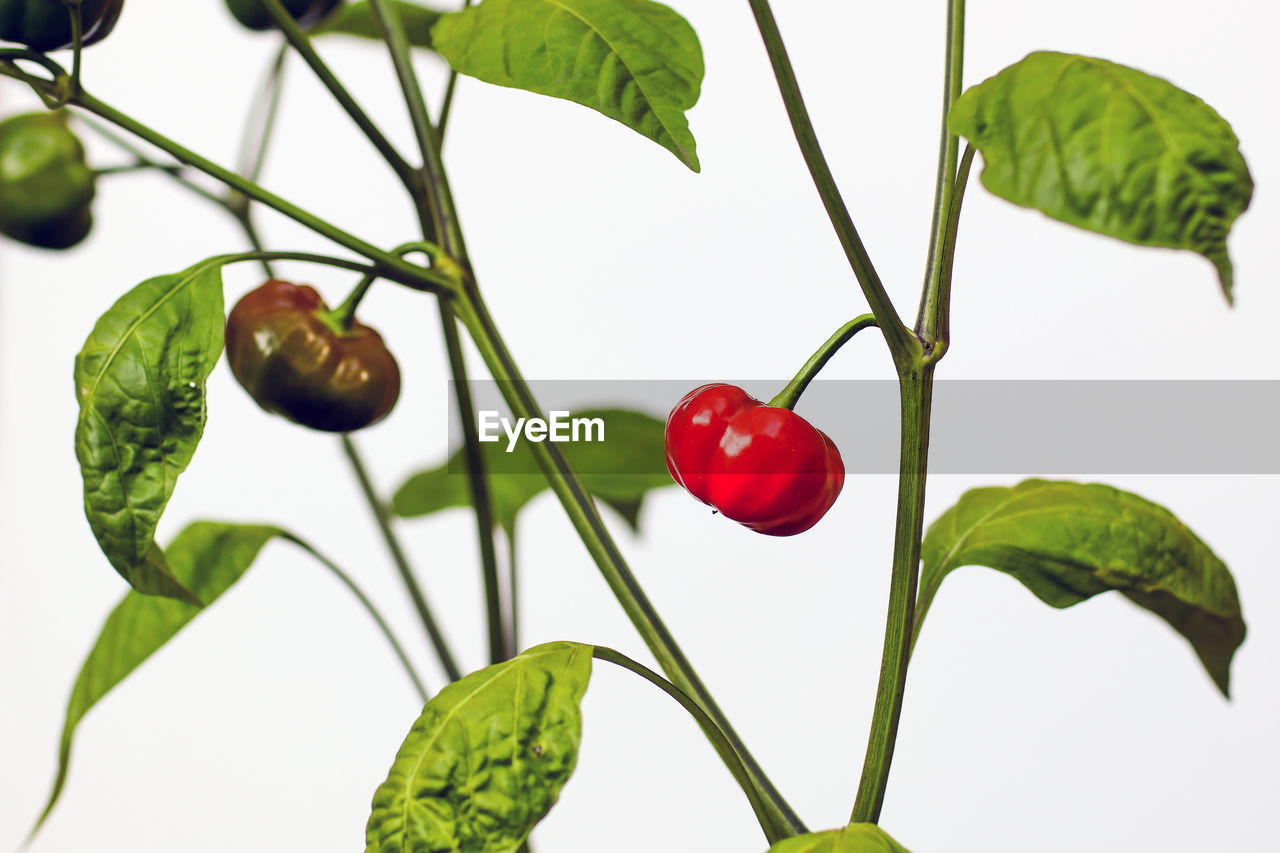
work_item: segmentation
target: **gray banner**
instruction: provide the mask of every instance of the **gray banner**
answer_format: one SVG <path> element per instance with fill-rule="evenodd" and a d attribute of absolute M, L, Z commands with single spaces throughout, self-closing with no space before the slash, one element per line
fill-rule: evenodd
<path fill-rule="evenodd" d="M 929 472 L 956 475 L 1119 474 L 1223 475 L 1280 474 L 1280 449 L 1275 437 L 1280 419 L 1280 380 L 1084 381 L 957 381 L 935 383 Z M 795 410 L 835 441 L 849 473 L 896 474 L 898 466 L 898 391 L 893 380 L 814 380 Z M 684 380 L 548 380 L 530 383 L 547 419 L 551 411 L 622 408 L 643 412 L 662 420 L 679 399 L 703 382 Z M 504 449 L 510 442 L 497 419 L 515 422 L 495 381 L 472 382 L 477 421 L 487 411 L 490 435 L 496 432 Z M 652 473 L 666 470 L 660 455 L 623 454 L 607 463 L 611 469 L 588 471 L 603 474 Z M 786 383 L 778 380 L 726 380 L 765 402 Z M 451 444 L 456 448 L 462 441 L 454 395 L 449 387 Z M 588 464 L 602 465 L 600 458 L 619 454 L 592 454 Z M 605 443 L 609 441 L 608 418 L 604 418 Z M 573 442 L 563 444 L 573 458 Z"/>

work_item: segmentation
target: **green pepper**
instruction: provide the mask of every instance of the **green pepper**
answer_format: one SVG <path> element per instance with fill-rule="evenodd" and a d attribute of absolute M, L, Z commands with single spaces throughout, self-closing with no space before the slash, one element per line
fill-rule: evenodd
<path fill-rule="evenodd" d="M 0 0 L 0 40 L 22 44 L 40 52 L 71 48 L 73 43 L 70 13 L 67 5 L 59 0 Z M 105 38 L 113 29 L 121 13 L 124 0 L 81 0 L 82 32 L 82 46 L 89 46 Z"/>
<path fill-rule="evenodd" d="M 85 238 L 92 227 L 91 204 L 95 194 L 95 174 L 86 163 L 83 145 L 69 127 L 63 113 L 45 113 L 15 115 L 0 124 L 0 233 L 38 248 L 67 249 Z"/>
<path fill-rule="evenodd" d="M 309 28 L 335 10 L 343 0 L 280 0 L 285 9 L 303 29 Z M 241 24 L 250 29 L 261 31 L 273 28 L 275 24 L 260 0 L 226 0 L 227 5 L 232 14 Z"/>

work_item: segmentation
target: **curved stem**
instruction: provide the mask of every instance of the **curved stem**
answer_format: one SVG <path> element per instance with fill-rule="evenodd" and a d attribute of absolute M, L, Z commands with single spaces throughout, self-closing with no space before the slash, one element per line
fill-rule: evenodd
<path fill-rule="evenodd" d="M 82 90 L 71 102 L 104 119 L 168 153 L 176 159 L 205 173 L 249 197 L 270 207 L 334 242 L 373 261 L 380 274 L 409 286 L 433 292 L 449 292 L 455 287 L 452 279 L 437 272 L 415 266 L 350 234 L 271 193 L 258 185 L 176 143 Z"/>
<path fill-rule="evenodd" d="M 944 88 L 939 153 L 929 251 L 921 303 L 917 317 L 916 330 L 929 344 L 938 339 L 939 324 L 945 313 L 939 306 L 944 237 L 956 181 L 958 149 L 958 137 L 950 132 L 947 121 L 951 107 L 962 91 L 965 0 L 948 0 Z"/>
<path fill-rule="evenodd" d="M 785 829 L 775 826 L 767 809 L 746 768 L 733 750 L 732 745 L 700 705 L 669 681 L 638 662 L 608 647 L 593 646 L 593 657 L 614 664 L 640 676 L 664 691 L 690 713 L 723 755 L 733 756 L 726 761 L 731 773 L 747 797 L 768 840 L 771 845 L 788 836 Z"/>
<path fill-rule="evenodd" d="M 861 330 L 878 324 L 873 314 L 863 314 L 851 320 L 834 333 L 810 358 L 786 387 L 770 401 L 769 406 L 792 410 L 810 382 L 843 345 Z"/>
<path fill-rule="evenodd" d="M 340 305 L 330 311 L 328 315 L 340 330 L 347 331 L 351 329 L 355 320 L 355 313 L 359 305 L 376 279 L 376 275 L 365 275 L 357 284 Z"/>
<path fill-rule="evenodd" d="M 356 447 L 349 435 L 342 435 L 343 448 L 376 520 L 377 524 L 402 580 L 412 600 L 421 622 L 450 681 L 457 681 L 462 674 L 457 665 L 447 642 L 415 577 L 390 523 L 390 518 L 385 506 L 378 496 Z"/>
<path fill-rule="evenodd" d="M 333 562 L 305 541 L 289 533 L 281 533 L 283 538 L 293 543 L 314 557 L 342 582 L 357 599 L 377 625 L 393 650 L 424 703 L 428 697 L 428 692 L 402 647 L 387 623 L 371 601 L 349 575 Z"/>
<path fill-rule="evenodd" d="M 856 278 L 883 333 L 896 364 L 903 365 L 911 362 L 921 349 L 918 339 L 903 323 L 889 298 L 860 238 L 833 178 L 816 136 L 768 0 L 748 0 L 763 40 L 797 141 L 812 178 Z"/>
<path fill-rule="evenodd" d="M 375 268 L 357 261 L 312 253 L 285 251 L 256 251 L 236 253 L 215 256 L 207 260 L 224 265 L 246 261 L 287 260 L 312 263 L 371 275 Z"/>
<path fill-rule="evenodd" d="M 312 45 L 310 39 L 284 7 L 281 0 L 258 0 L 292 46 L 304 60 L 335 99 L 403 182 L 409 185 L 412 180 L 412 169 L 353 98 L 324 62 Z"/>
<path fill-rule="evenodd" d="M 881 667 L 866 756 L 850 822 L 876 822 L 879 817 L 893 754 L 901 711 L 911 642 L 911 627 L 917 590 L 925 492 L 929 431 L 934 366 L 921 364 L 914 370 L 900 373 L 901 439 L 899 483 L 888 613 Z"/>
<path fill-rule="evenodd" d="M 616 598 L 664 670 L 677 686 L 696 700 L 723 733 L 762 794 L 773 822 L 791 836 L 808 830 L 779 793 L 746 748 L 683 653 L 633 575 L 604 524 L 593 499 L 558 444 L 538 441 L 531 446 L 541 470 Z M 473 287 L 458 303 L 459 315 L 516 417 L 541 417 L 541 410 L 496 329 L 478 292 Z M 728 763 L 734 756 L 721 752 L 722 758 Z"/>

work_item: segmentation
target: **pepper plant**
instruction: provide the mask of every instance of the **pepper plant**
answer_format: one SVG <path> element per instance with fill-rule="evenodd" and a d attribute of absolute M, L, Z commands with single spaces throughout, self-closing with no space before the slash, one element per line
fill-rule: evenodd
<path fill-rule="evenodd" d="M 687 114 L 698 100 L 705 73 L 696 30 L 675 9 L 648 0 L 484 0 L 452 12 L 391 0 L 337 3 L 230 0 L 234 19 L 281 42 L 233 166 L 201 153 L 199 140 L 174 140 L 94 91 L 93 51 L 119 17 L 125 27 L 133 8 L 52 0 L 0 3 L 1 36 L 25 46 L 0 49 L 0 73 L 35 93 L 50 111 L 44 125 L 94 138 L 124 163 L 98 167 L 97 178 L 113 172 L 171 178 L 175 191 L 196 193 L 235 222 L 241 243 L 178 270 L 157 269 L 102 312 L 75 360 L 75 451 L 84 483 L 84 513 L 105 560 L 132 588 L 110 614 L 71 691 L 56 778 L 36 832 L 55 812 L 85 714 L 259 562 L 270 541 L 292 544 L 332 571 L 370 613 L 421 699 L 383 781 L 369 792 L 366 850 L 519 851 L 571 781 L 583 732 L 582 699 L 601 662 L 635 673 L 689 714 L 717 754 L 760 826 L 760 850 L 890 851 L 910 842 L 911 826 L 880 826 L 906 692 L 908 665 L 926 614 L 948 574 L 962 566 L 986 566 L 1018 579 L 1039 600 L 1061 609 L 1112 590 L 1165 622 L 1188 642 L 1216 687 L 1226 694 L 1232 660 L 1246 633 L 1235 582 L 1222 560 L 1171 512 L 1139 495 L 1095 483 L 1035 479 L 969 491 L 925 524 L 933 375 L 951 349 L 953 275 L 963 204 L 975 159 L 990 193 L 1066 223 L 1138 245 L 1191 250 L 1230 303 L 1236 280 L 1226 243 L 1254 184 L 1225 117 L 1169 81 L 1108 59 L 1040 50 L 963 88 L 965 2 L 947 3 L 939 158 L 918 307 L 891 298 L 825 157 L 768 0 L 747 0 L 800 151 L 863 301 L 766 407 L 737 390 L 725 424 L 695 436 L 691 425 L 708 426 L 690 414 L 695 394 L 671 400 L 667 423 L 618 408 L 578 412 L 611 425 L 603 448 L 528 441 L 516 453 L 481 441 L 465 347 L 472 346 L 515 417 L 546 416 L 501 332 L 503 318 L 489 311 L 484 257 L 471 255 L 444 156 L 459 75 L 578 103 L 616 121 L 672 154 L 671 168 L 702 168 Z M 809 535 L 858 470 L 822 430 L 790 411 L 830 359 L 856 336 L 878 336 L 900 386 L 900 457 L 883 651 L 862 766 L 850 786 L 844 825 L 808 825 L 767 774 L 667 627 L 601 510 L 608 505 L 634 528 L 649 492 L 674 483 L 752 529 L 741 534 Z M 337 438 L 447 683 L 430 683 L 354 575 L 330 557 L 325 531 L 267 517 L 257 522 L 193 521 L 163 545 L 157 540 L 163 514 L 196 453 L 211 405 L 205 387 L 224 350 L 237 380 L 263 409 Z M 283 93 L 286 56 L 298 57 L 401 185 L 410 215 L 394 244 L 381 245 L 275 193 L 263 170 Z M 356 314 L 390 289 L 408 290 L 437 314 L 463 439 L 455 458 L 406 477 L 394 494 L 379 493 L 351 433 L 395 414 L 404 362 Z M 550 490 L 654 661 L 579 637 L 527 647 L 521 642 L 514 547 L 518 516 L 539 492 Z M 400 540 L 406 519 L 465 504 L 472 509 L 489 665 L 470 672 Z M 383 42 L 392 72 L 385 85 L 398 85 L 413 131 L 410 144 L 390 136 L 321 53 L 339 34 Z M 5 234 L 33 245 L 37 201 L 20 201 L 27 181 L 72 178 L 84 170 L 78 142 L 34 142 L 34 152 L 0 158 L 0 200 Z M 264 241 L 258 221 L 267 210 L 329 242 L 328 252 L 299 251 Z M 279 279 L 278 267 L 348 280 L 348 295 L 330 312 L 316 292 Z M 414 53 L 430 52 L 449 64 L 448 88 L 433 104 L 418 78 Z M 258 264 L 263 282 L 240 300 L 225 295 L 223 274 L 235 265 Z M 92 185 L 56 212 L 88 227 Z M 631 456 L 657 461 L 650 474 L 608 475 Z"/>

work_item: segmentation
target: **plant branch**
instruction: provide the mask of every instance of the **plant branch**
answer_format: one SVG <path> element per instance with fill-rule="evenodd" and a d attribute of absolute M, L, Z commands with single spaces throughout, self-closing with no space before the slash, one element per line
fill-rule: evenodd
<path fill-rule="evenodd" d="M 406 186 L 412 183 L 412 169 L 353 98 L 315 50 L 310 39 L 284 7 L 281 0 L 259 0 L 264 8 L 292 46 L 308 65 L 319 79 Z"/>
<path fill-rule="evenodd" d="M 459 75 L 457 71 L 451 68 L 449 74 L 448 79 L 436 125 L 437 144 L 442 148 L 444 143 L 445 134 L 455 95 L 457 82 Z M 464 10 L 472 5 L 472 0 L 464 0 L 462 7 Z"/>
<path fill-rule="evenodd" d="M 423 702 L 426 702 L 429 694 L 401 645 L 390 628 L 373 603 L 347 573 L 305 541 L 289 533 L 283 533 L 282 537 L 293 543 L 314 557 L 342 582 L 358 600 L 377 625 L 396 655 Z"/>
<path fill-rule="evenodd" d="M 776 826 L 747 769 L 735 752 L 732 745 L 700 705 L 668 680 L 636 661 L 610 648 L 595 645 L 592 657 L 614 664 L 640 676 L 661 689 L 688 711 L 726 759 L 726 763 L 731 773 L 745 794 L 770 844 L 774 844 L 788 836 L 785 828 Z"/>
<path fill-rule="evenodd" d="M 150 158 L 125 138 L 100 122 L 84 115 L 80 115 L 76 118 L 94 133 L 133 157 L 138 168 L 148 168 L 167 175 L 187 190 L 221 207 L 226 207 L 225 201 L 214 193 L 186 178 L 181 172 L 187 167 L 179 163 L 169 164 L 161 163 Z"/>
<path fill-rule="evenodd" d="M 508 614 L 507 631 L 513 652 L 519 652 L 519 630 L 520 624 L 519 607 L 520 597 L 519 592 L 520 584 L 518 566 L 518 557 L 519 553 L 517 531 L 517 521 L 513 517 L 506 532 L 508 584 Z"/>
<path fill-rule="evenodd" d="M 495 512 L 479 435 L 471 414 L 474 408 L 465 361 L 458 334 L 455 312 L 450 300 L 442 297 L 438 302 L 439 314 L 463 436 L 470 494 L 475 513 L 483 583 L 485 591 L 490 662 L 495 663 L 515 655 L 515 642 L 504 619 L 495 540 Z M 438 189 L 444 185 L 443 167 L 438 150 L 438 138 L 431 124 L 425 99 L 412 64 L 412 55 L 398 11 L 386 0 L 372 0 L 371 7 L 377 26 L 384 36 L 421 152 L 424 193 L 413 193 L 426 236 L 440 239 L 444 253 L 465 262 L 465 248 L 453 216 L 452 200 Z"/>
<path fill-rule="evenodd" d="M 815 185 L 861 289 L 885 337 L 896 365 L 910 364 L 921 349 L 918 339 L 902 322 L 877 273 L 859 236 L 820 147 L 768 0 L 748 0 L 766 48 L 797 142 Z"/>
<path fill-rule="evenodd" d="M 793 409 L 802 394 L 812 380 L 843 345 L 853 338 L 859 331 L 870 326 L 875 326 L 877 322 L 873 314 L 863 314 L 851 320 L 834 333 L 810 358 L 787 386 L 769 402 L 768 406 Z"/>
<path fill-rule="evenodd" d="M 457 665 L 449 646 L 415 577 L 390 523 L 390 517 L 385 505 L 378 496 L 353 440 L 347 435 L 342 435 L 343 448 L 374 516 L 385 543 L 391 555 L 402 580 L 412 600 L 421 622 L 450 681 L 457 681 L 463 675 Z"/>
<path fill-rule="evenodd" d="M 901 443 L 897 512 L 887 621 L 879 680 L 867 750 L 858 791 L 850 822 L 876 822 L 879 817 L 894 750 L 901 710 L 911 642 L 911 628 L 917 589 L 923 517 L 934 365 L 920 365 L 917 370 L 900 375 Z"/>
<path fill-rule="evenodd" d="M 940 267 L 932 293 L 936 293 L 926 321 L 926 328 L 933 337 L 933 344 L 926 360 L 931 363 L 941 358 L 950 346 L 950 305 L 953 268 L 959 220 L 966 186 L 975 152 L 971 146 L 966 146 L 955 181 L 955 187 L 951 195 L 949 213 L 941 244 Z"/>
<path fill-rule="evenodd" d="M 943 287 L 941 280 L 944 250 L 944 237 L 957 181 L 958 137 L 951 133 L 947 123 L 948 112 L 962 91 L 965 0 L 948 0 L 943 106 L 942 112 L 938 164 L 931 230 L 931 236 L 922 297 L 916 324 L 916 331 L 928 344 L 938 340 L 940 323 L 944 322 L 945 309 L 940 311 L 938 302 L 943 296 L 940 292 Z"/>
<path fill-rule="evenodd" d="M 494 535 L 496 525 L 493 501 L 477 427 L 472 414 L 475 410 L 453 309 L 441 298 L 439 302 L 440 316 L 452 378 L 452 384 L 464 437 L 464 449 L 470 492 L 475 515 L 485 597 L 490 661 L 496 663 L 514 656 L 516 650 L 513 633 L 504 617 Z"/>
<path fill-rule="evenodd" d="M 416 289 L 437 293 L 452 291 L 455 285 L 454 279 L 440 273 L 413 265 L 350 234 L 271 193 L 258 185 L 176 143 L 82 90 L 70 102 L 110 122 L 171 155 L 177 160 L 187 164 L 296 221 L 322 236 L 371 260 L 380 275 Z M 53 84 L 25 78 L 35 88 L 46 88 Z M 0 64 L 0 73 L 6 69 Z"/>

